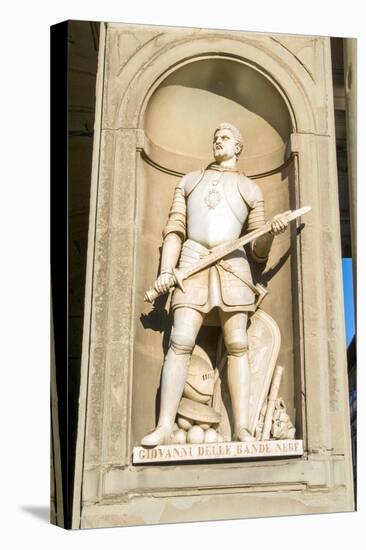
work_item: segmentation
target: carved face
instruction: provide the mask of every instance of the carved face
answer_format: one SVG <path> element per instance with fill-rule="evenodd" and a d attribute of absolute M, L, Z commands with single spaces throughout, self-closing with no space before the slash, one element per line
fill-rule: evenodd
<path fill-rule="evenodd" d="M 213 140 L 213 153 L 214 157 L 217 162 L 221 162 L 225 160 L 229 160 L 238 154 L 240 149 L 231 130 L 227 129 L 220 129 L 215 132 Z"/>

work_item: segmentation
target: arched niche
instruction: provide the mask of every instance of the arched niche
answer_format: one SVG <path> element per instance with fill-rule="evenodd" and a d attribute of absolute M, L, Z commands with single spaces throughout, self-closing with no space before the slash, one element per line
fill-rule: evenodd
<path fill-rule="evenodd" d="M 239 160 L 239 168 L 249 175 L 269 171 L 284 163 L 286 156 L 286 148 L 292 128 L 288 110 L 281 96 L 269 81 L 255 69 L 245 64 L 229 59 L 203 59 L 184 66 L 178 69 L 163 81 L 151 97 L 145 112 L 144 128 L 148 139 L 147 148 L 158 161 L 165 166 L 174 165 L 175 169 L 186 172 L 200 164 L 208 164 L 212 159 L 212 133 L 217 124 L 224 121 L 235 121 L 235 125 L 241 130 L 245 141 L 245 150 Z"/>
<path fill-rule="evenodd" d="M 111 128 L 142 128 L 146 111 L 151 98 L 161 83 L 179 68 L 201 59 L 222 59 L 233 60 L 251 67 L 267 78 L 283 98 L 291 117 L 293 127 L 296 132 L 324 132 L 329 130 L 329 122 L 321 109 L 313 109 L 318 103 L 318 90 L 316 83 L 308 70 L 286 46 L 279 39 L 254 34 L 245 36 L 239 33 L 234 33 L 229 36 L 225 32 L 209 31 L 203 32 L 186 32 L 160 35 L 147 42 L 128 60 L 115 77 L 115 84 L 119 89 L 118 98 L 113 96 L 113 107 L 106 112 L 106 121 Z M 324 44 L 318 43 L 317 55 L 324 56 Z"/>
<path fill-rule="evenodd" d="M 243 132 L 245 147 L 238 167 L 249 176 L 254 176 L 265 197 L 267 219 L 276 213 L 294 208 L 294 168 L 291 162 L 289 142 L 293 129 L 293 121 L 287 105 L 277 87 L 254 66 L 228 57 L 207 56 L 184 64 L 162 80 L 149 97 L 143 116 L 143 127 L 145 135 L 145 153 L 160 169 L 149 164 L 140 158 L 139 209 L 140 213 L 137 258 L 137 288 L 132 411 L 132 424 L 133 444 L 137 444 L 143 435 L 152 429 L 157 419 L 160 378 L 163 356 L 167 349 L 171 325 L 168 302 L 162 298 L 153 306 L 142 303 L 144 291 L 151 286 L 158 273 L 162 230 L 167 218 L 175 186 L 179 179 L 173 172 L 184 173 L 202 168 L 212 161 L 211 147 L 213 131 L 218 123 L 226 121 L 234 124 Z M 297 406 L 296 373 L 298 368 L 295 358 L 294 326 L 297 313 L 294 309 L 297 289 L 296 240 L 293 232 L 288 232 L 276 238 L 264 273 L 255 272 L 268 285 L 269 293 L 262 308 L 273 317 L 280 327 L 282 342 L 278 363 L 286 367 L 281 389 L 281 394 L 287 404 L 291 418 L 295 419 Z M 213 315 L 209 315 L 199 337 L 213 359 L 220 330 Z M 297 428 L 302 422 L 297 417 Z"/>

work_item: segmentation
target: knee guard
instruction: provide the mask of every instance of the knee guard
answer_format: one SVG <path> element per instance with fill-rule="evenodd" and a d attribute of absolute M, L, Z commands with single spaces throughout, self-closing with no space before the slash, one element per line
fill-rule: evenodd
<path fill-rule="evenodd" d="M 233 330 L 227 335 L 225 340 L 225 344 L 228 354 L 232 356 L 239 357 L 243 356 L 248 350 L 248 340 L 247 333 L 241 329 L 236 329 L 238 330 Z"/>
<path fill-rule="evenodd" d="M 191 337 L 185 333 L 176 331 L 173 330 L 170 342 L 170 347 L 177 355 L 190 354 L 192 353 L 195 344 L 195 340 Z"/>

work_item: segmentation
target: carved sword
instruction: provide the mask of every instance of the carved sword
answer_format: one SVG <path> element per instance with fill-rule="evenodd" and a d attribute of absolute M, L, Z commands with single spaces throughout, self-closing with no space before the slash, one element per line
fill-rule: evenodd
<path fill-rule="evenodd" d="M 216 263 L 232 252 L 271 231 L 271 221 L 268 221 L 261 227 L 235 240 L 216 247 L 210 251 L 208 255 L 199 262 L 188 268 L 181 269 L 173 268 L 172 273 L 173 280 L 169 290 L 177 285 L 184 293 L 184 288 L 183 281 L 189 277 Z M 283 213 L 282 216 L 288 223 L 305 214 L 311 210 L 311 206 L 306 206 L 299 209 Z M 151 303 L 160 295 L 155 288 L 147 290 L 144 297 L 144 301 Z"/>

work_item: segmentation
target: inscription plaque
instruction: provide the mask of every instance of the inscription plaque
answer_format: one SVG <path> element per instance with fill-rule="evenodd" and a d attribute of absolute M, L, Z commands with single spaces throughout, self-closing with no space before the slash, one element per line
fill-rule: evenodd
<path fill-rule="evenodd" d="M 185 461 L 210 460 L 224 460 L 239 459 L 243 460 L 251 458 L 291 456 L 299 456 L 303 455 L 303 440 L 267 440 L 269 441 L 238 442 L 180 445 L 160 445 L 153 448 L 148 448 L 140 446 L 133 447 L 133 464 Z"/>

